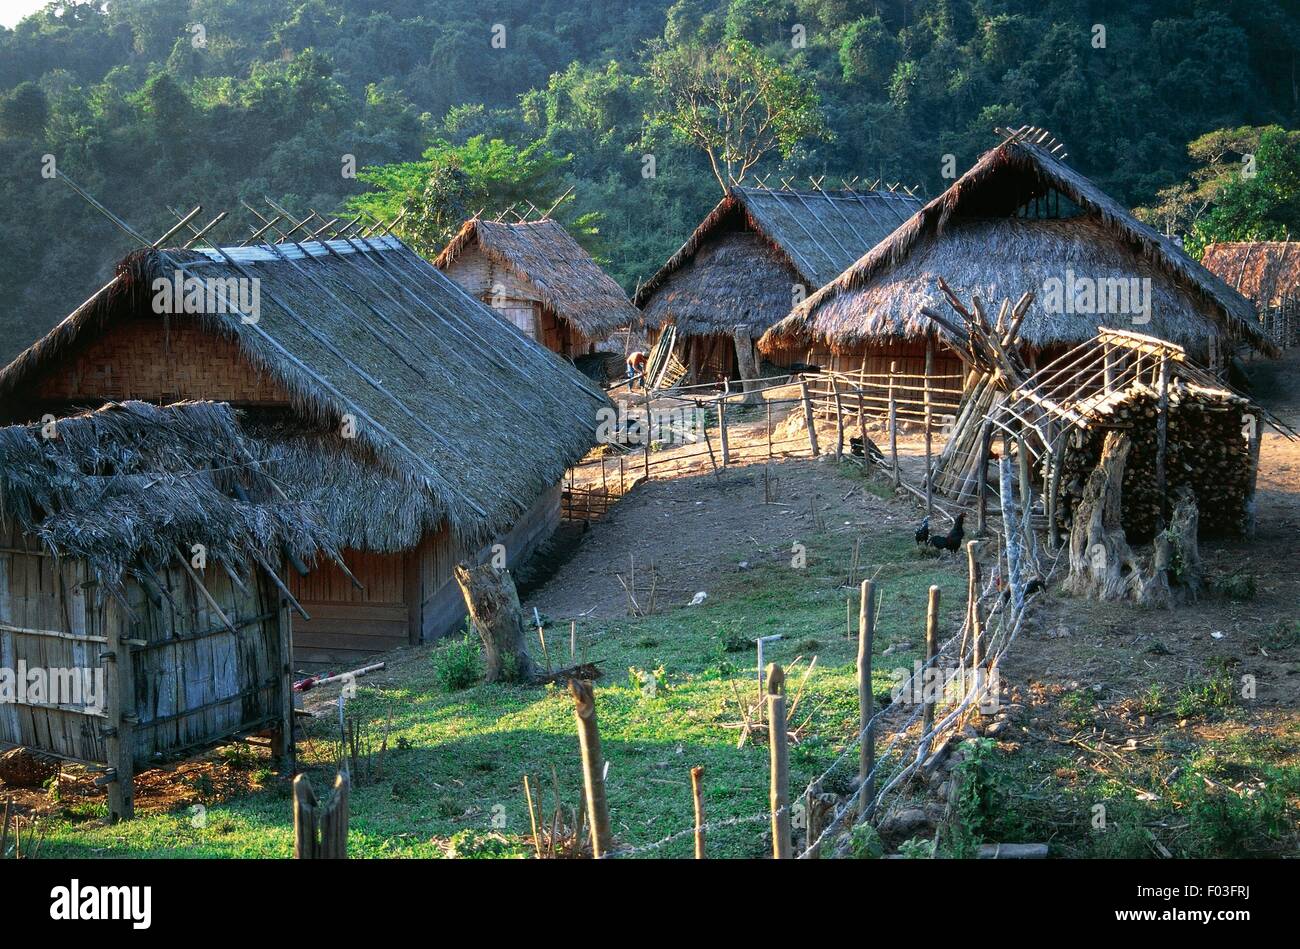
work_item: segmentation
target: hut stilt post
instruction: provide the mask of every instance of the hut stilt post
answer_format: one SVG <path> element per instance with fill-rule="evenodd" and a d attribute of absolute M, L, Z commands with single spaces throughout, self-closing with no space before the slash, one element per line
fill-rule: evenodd
<path fill-rule="evenodd" d="M 890 448 L 893 485 L 896 491 L 901 487 L 901 480 L 898 455 L 897 437 L 898 433 L 897 412 L 897 403 L 895 391 L 895 374 L 897 370 L 897 361 L 890 361 L 888 387 L 888 401 Z"/>
<path fill-rule="evenodd" d="M 933 369 L 934 343 L 933 334 L 927 334 L 925 356 L 925 374 L 923 386 L 924 408 L 925 472 L 925 494 L 927 515 L 933 515 L 932 442 L 932 407 L 931 380 Z"/>

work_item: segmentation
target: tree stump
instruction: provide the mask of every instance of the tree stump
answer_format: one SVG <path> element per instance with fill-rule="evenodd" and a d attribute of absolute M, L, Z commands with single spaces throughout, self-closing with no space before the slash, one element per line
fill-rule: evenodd
<path fill-rule="evenodd" d="M 1169 527 L 1155 536 L 1150 566 L 1144 566 L 1128 544 L 1122 524 L 1122 486 L 1125 465 L 1131 444 L 1127 435 L 1112 431 L 1106 435 L 1100 460 L 1088 478 L 1076 509 L 1069 540 L 1070 572 L 1063 586 L 1067 593 L 1094 597 L 1106 601 L 1130 600 L 1141 606 L 1164 608 L 1178 601 L 1195 600 L 1204 585 L 1197 538 L 1199 517 L 1196 501 L 1190 487 L 1180 487 Z"/>
<path fill-rule="evenodd" d="M 483 643 L 486 669 L 485 681 L 531 681 L 536 678 L 537 670 L 528 652 L 526 631 L 516 588 L 508 571 L 495 569 L 490 563 L 476 566 L 463 562 L 456 565 L 454 572 L 471 620 Z"/>
<path fill-rule="evenodd" d="M 762 402 L 762 395 L 757 391 L 762 385 L 757 381 L 760 377 L 759 365 L 754 350 L 754 342 L 749 329 L 743 325 L 739 325 L 734 328 L 733 338 L 737 357 L 737 366 L 744 393 L 742 405 L 754 405 Z"/>
<path fill-rule="evenodd" d="M 1122 485 L 1125 465 L 1131 444 L 1128 436 L 1118 432 L 1111 432 L 1106 435 L 1100 459 L 1088 478 L 1082 496 L 1076 507 L 1069 540 L 1069 574 L 1063 586 L 1069 594 L 1091 596 L 1106 602 L 1126 599 L 1133 591 L 1133 579 L 1139 572 L 1139 566 L 1126 538 L 1121 522 L 1122 506 Z"/>

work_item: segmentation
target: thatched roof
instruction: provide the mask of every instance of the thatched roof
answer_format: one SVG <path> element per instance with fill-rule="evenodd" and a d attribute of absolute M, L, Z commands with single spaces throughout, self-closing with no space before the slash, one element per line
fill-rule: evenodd
<path fill-rule="evenodd" d="M 501 223 L 474 218 L 466 222 L 433 263 L 444 271 L 466 250 L 476 245 L 499 266 L 511 269 L 536 289 L 539 299 L 589 339 L 598 339 L 619 328 L 634 324 L 640 317 L 622 289 L 573 238 L 559 222 L 549 218 L 513 223 Z"/>
<path fill-rule="evenodd" d="M 1275 306 L 1288 298 L 1300 298 L 1300 247 L 1294 242 L 1224 242 L 1207 245 L 1201 263 L 1226 283 L 1261 307 Z"/>
<path fill-rule="evenodd" d="M 808 294 L 823 285 L 896 228 L 920 206 L 920 199 L 901 191 L 836 192 L 736 187 L 709 213 L 683 245 L 656 274 L 640 287 L 634 299 L 650 326 L 672 321 L 684 335 L 731 333 L 736 325 L 745 325 L 756 335 L 790 311 L 797 284 Z"/>
<path fill-rule="evenodd" d="M 1247 301 L 1167 239 L 1139 221 L 1093 183 L 1037 145 L 1012 139 L 987 152 L 971 169 L 873 249 L 775 325 L 759 342 L 760 348 L 817 340 L 839 347 L 882 336 L 918 336 L 931 330 L 921 307 L 944 308 L 937 280 L 941 276 L 962 297 L 975 294 L 994 302 L 1033 291 L 1038 298 L 1020 336 L 1036 347 L 1055 342 L 1078 342 L 1091 337 L 1100 323 L 1116 318 L 1102 314 L 1042 313 L 1045 279 L 1067 280 L 1069 274 L 1092 279 L 1151 277 L 1151 322 L 1139 325 L 1142 331 L 1192 346 L 1218 335 L 1245 340 L 1265 352 L 1274 351 Z M 1016 217 L 1018 210 L 1053 193 L 1079 213 L 1065 218 Z"/>
<path fill-rule="evenodd" d="M 236 248 L 136 252 L 119 264 L 116 278 L 0 373 L 0 400 L 14 396 L 115 319 L 158 319 L 161 332 L 167 320 L 195 320 L 206 329 L 235 340 L 257 371 L 266 373 L 290 393 L 294 409 L 319 432 L 338 432 L 344 415 L 355 417 L 357 447 L 423 499 L 395 510 L 371 509 L 389 543 L 416 537 L 402 512 L 421 507 L 423 522 L 444 518 L 466 543 L 481 543 L 510 526 L 595 443 L 596 409 L 607 403 L 603 393 L 562 359 L 519 333 L 500 334 L 500 317 L 393 237 Z M 253 323 L 237 312 L 160 316 L 151 309 L 153 279 L 172 277 L 177 270 L 194 277 L 258 279 L 261 316 Z"/>
<path fill-rule="evenodd" d="M 191 402 L 159 407 L 143 402 L 125 402 L 55 421 L 55 436 L 47 438 L 41 424 L 0 427 L 0 519 L 6 528 L 14 525 L 58 557 L 84 557 L 107 587 L 118 591 L 128 570 L 154 570 L 182 555 L 189 559 L 194 544 L 204 545 L 210 565 L 223 561 L 241 572 L 254 562 L 278 565 L 285 550 L 307 563 L 321 551 L 337 554 L 335 538 L 311 505 L 280 494 L 252 456 L 230 406 L 221 403 Z"/>

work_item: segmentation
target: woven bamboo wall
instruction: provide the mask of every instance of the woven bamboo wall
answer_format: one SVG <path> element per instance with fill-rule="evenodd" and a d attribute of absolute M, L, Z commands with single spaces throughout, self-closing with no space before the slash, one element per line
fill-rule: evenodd
<path fill-rule="evenodd" d="M 259 572 L 243 581 L 243 590 L 218 566 L 212 564 L 202 574 L 204 588 L 220 608 L 224 620 L 179 564 L 157 575 L 164 594 L 159 605 L 133 580 L 125 590 L 131 616 L 100 594 L 83 562 L 71 559 L 59 561 L 19 537 L 8 536 L 0 549 L 0 666 L 15 668 L 21 659 L 31 668 L 99 668 L 110 695 L 104 711 L 0 704 L 0 741 L 30 746 L 82 762 L 109 763 L 113 751 L 105 735 L 117 710 L 136 717 L 130 728 L 132 761 L 139 767 L 281 720 L 287 682 L 280 661 L 281 611 L 270 582 Z M 115 661 L 100 660 L 105 653 L 128 649 L 121 639 L 137 640 L 128 653 L 133 694 L 121 696 Z"/>
<path fill-rule="evenodd" d="M 166 319 L 136 319 L 115 323 L 72 358 L 59 364 L 57 371 L 39 382 L 33 393 L 42 402 L 93 402 L 134 399 L 159 403 L 198 399 L 260 405 L 287 404 L 288 396 L 273 379 L 256 373 L 233 341 L 205 331 L 184 315 Z"/>

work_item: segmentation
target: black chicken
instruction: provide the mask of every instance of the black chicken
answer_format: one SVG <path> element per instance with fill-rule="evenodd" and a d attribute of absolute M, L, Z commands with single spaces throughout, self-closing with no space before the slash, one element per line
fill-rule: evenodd
<path fill-rule="evenodd" d="M 881 465 L 884 461 L 883 452 L 869 436 L 850 436 L 850 451 L 853 456 L 862 457 L 865 437 L 866 456 L 872 461 Z"/>
<path fill-rule="evenodd" d="M 929 516 L 927 515 L 916 530 L 914 534 L 916 545 L 924 547 L 929 539 L 930 535 Z"/>
<path fill-rule="evenodd" d="M 960 512 L 957 517 L 952 528 L 946 536 L 929 536 L 929 544 L 938 549 L 959 552 L 964 535 L 964 512 Z"/>

